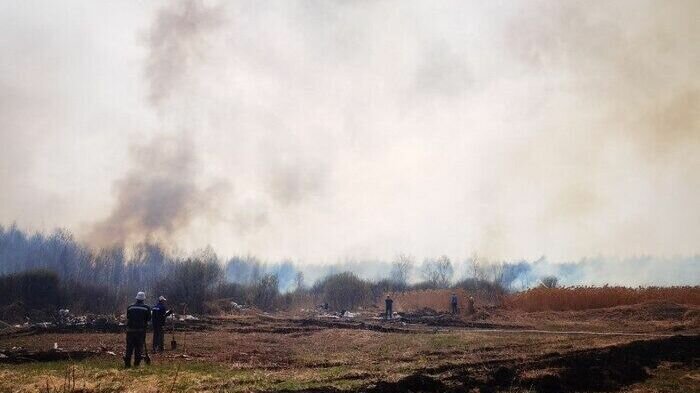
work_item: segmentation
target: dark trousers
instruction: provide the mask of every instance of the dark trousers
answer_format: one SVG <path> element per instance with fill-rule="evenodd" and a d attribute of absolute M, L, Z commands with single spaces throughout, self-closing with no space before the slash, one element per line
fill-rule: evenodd
<path fill-rule="evenodd" d="M 153 351 L 156 352 L 156 351 L 161 352 L 164 350 L 164 332 L 162 327 L 153 326 Z"/>
<path fill-rule="evenodd" d="M 386 306 L 386 316 L 385 314 L 386 319 L 392 319 L 393 314 L 392 310 L 392 306 Z"/>
<path fill-rule="evenodd" d="M 131 365 L 131 359 L 133 354 L 134 360 L 134 365 L 139 367 L 142 357 L 142 353 L 145 342 L 146 331 L 131 331 L 126 333 L 126 351 L 124 359 L 125 366 L 130 367 Z"/>
<path fill-rule="evenodd" d="M 452 314 L 458 314 L 458 307 L 457 303 L 452 303 L 451 306 L 451 310 Z"/>

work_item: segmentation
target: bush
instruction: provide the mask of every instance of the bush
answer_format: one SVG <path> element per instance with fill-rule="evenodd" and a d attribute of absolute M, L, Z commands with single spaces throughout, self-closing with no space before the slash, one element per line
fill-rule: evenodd
<path fill-rule="evenodd" d="M 373 303 L 376 302 L 384 297 L 385 294 L 391 292 L 401 292 L 406 291 L 408 287 L 405 283 L 391 279 L 385 279 L 372 283 L 370 286 L 370 290 Z"/>
<path fill-rule="evenodd" d="M 51 318 L 59 308 L 67 308 L 74 312 L 81 313 L 87 312 L 94 313 L 112 312 L 122 305 L 118 297 L 105 286 L 78 283 L 73 281 L 61 282 L 56 273 L 44 270 L 37 270 L 0 277 L 0 306 L 3 310 L 0 318 L 18 322 L 18 315 L 30 315 L 44 321 Z"/>
<path fill-rule="evenodd" d="M 372 295 L 370 285 L 366 282 L 357 277 L 354 273 L 347 272 L 331 275 L 321 280 L 314 285 L 312 291 L 322 296 L 325 302 L 327 302 L 332 309 L 337 310 L 352 310 L 371 301 Z"/>
<path fill-rule="evenodd" d="M 188 259 L 184 261 L 173 265 L 170 272 L 155 285 L 154 296 L 165 295 L 169 300 L 170 304 L 186 303 L 190 312 L 201 312 L 204 308 L 205 301 L 212 299 L 215 292 L 223 278 L 223 272 L 221 266 L 215 261 L 204 261 L 197 259 Z"/>
<path fill-rule="evenodd" d="M 246 304 L 249 300 L 247 296 L 248 288 L 242 284 L 229 282 L 221 282 L 218 286 L 215 291 L 215 297 L 218 299 L 229 299 L 229 301 L 233 301 L 239 304 Z"/>
<path fill-rule="evenodd" d="M 91 284 L 81 284 L 73 282 L 61 284 L 61 307 L 67 308 L 76 313 L 92 313 L 96 314 L 109 313 L 127 306 L 128 300 L 109 290 L 106 286 L 102 286 Z"/>
<path fill-rule="evenodd" d="M 257 307 L 264 310 L 271 310 L 275 308 L 279 296 L 278 281 L 277 275 L 271 274 L 266 274 L 257 282 L 251 287 L 251 303 Z"/>
<path fill-rule="evenodd" d="M 60 305 L 61 293 L 60 282 L 57 274 L 53 272 L 45 270 L 36 270 L 26 272 L 7 275 L 0 278 L 0 305 L 8 305 L 17 302 L 21 302 L 26 308 L 35 309 L 56 308 Z"/>
<path fill-rule="evenodd" d="M 556 288 L 558 285 L 558 278 L 555 276 L 546 276 L 541 279 L 541 285 L 546 288 Z"/>

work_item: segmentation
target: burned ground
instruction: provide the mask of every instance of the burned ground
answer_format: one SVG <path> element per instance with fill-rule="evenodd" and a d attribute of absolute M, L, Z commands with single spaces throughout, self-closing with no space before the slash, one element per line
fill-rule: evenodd
<path fill-rule="evenodd" d="M 372 311 L 351 318 L 303 313 L 270 315 L 253 311 L 230 315 L 177 322 L 176 330 L 177 349 L 153 356 L 153 366 L 125 372 L 118 367 L 124 347 L 122 334 L 96 327 L 28 328 L 7 329 L 0 333 L 0 363 L 0 382 L 0 391 L 45 391 L 46 382 L 58 385 L 70 366 L 80 369 L 78 384 L 84 383 L 86 392 L 114 391 L 139 392 L 165 391 L 175 377 L 174 391 L 269 391 L 346 392 L 531 391 L 536 392 L 617 391 L 653 381 L 659 370 L 671 370 L 664 374 L 676 379 L 697 376 L 700 341 L 697 329 L 682 320 L 689 310 L 675 307 L 657 314 L 667 319 L 654 321 L 614 320 L 614 314 L 626 315 L 626 310 L 597 311 L 583 318 L 570 318 L 571 313 L 546 313 L 521 314 L 502 310 L 480 310 L 489 315 L 485 320 L 426 312 L 413 314 L 392 322 L 380 321 Z M 610 324 L 621 328 L 619 332 L 602 332 L 607 318 Z M 595 327 L 592 331 L 561 331 L 568 327 Z M 683 326 L 683 330 L 675 331 L 672 326 Z M 166 344 L 173 334 L 168 330 Z"/>

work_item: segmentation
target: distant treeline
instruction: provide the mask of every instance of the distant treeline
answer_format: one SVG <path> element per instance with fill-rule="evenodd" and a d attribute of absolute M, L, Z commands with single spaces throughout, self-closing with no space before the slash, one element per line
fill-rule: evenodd
<path fill-rule="evenodd" d="M 104 313 L 121 313 L 137 291 L 146 290 L 152 302 L 160 293 L 166 295 L 178 312 L 185 312 L 185 303 L 188 312 L 216 312 L 226 308 L 231 302 L 252 305 L 265 310 L 286 309 L 295 306 L 313 307 L 318 304 L 327 304 L 332 310 L 353 309 L 362 305 L 372 305 L 387 292 L 451 286 L 454 269 L 447 256 L 427 261 L 420 267 L 424 280 L 410 285 L 408 281 L 414 262 L 410 257 L 400 256 L 393 263 L 389 277 L 371 280 L 361 278 L 353 272 L 331 272 L 308 285 L 304 282 L 304 273 L 291 262 L 265 264 L 253 257 L 235 257 L 222 262 L 210 247 L 188 256 L 174 256 L 158 244 L 144 243 L 127 250 L 120 246 L 95 251 L 79 243 L 66 231 L 57 231 L 49 235 L 37 234 L 29 235 L 14 226 L 6 229 L 0 226 L 0 307 L 9 307 L 14 314 L 25 313 L 35 310 L 55 310 L 68 308 L 75 312 Z M 471 286 L 473 290 L 504 291 L 501 285 L 484 277 L 478 279 L 464 280 L 456 285 Z"/>
<path fill-rule="evenodd" d="M 229 298 L 239 302 L 250 303 L 262 308 L 284 307 L 290 304 L 290 299 L 281 299 L 282 294 L 303 292 L 321 297 L 320 301 L 338 308 L 349 308 L 372 300 L 386 291 L 414 288 L 445 288 L 452 284 L 455 269 L 448 257 L 442 257 L 425 261 L 420 267 L 421 281 L 409 286 L 409 279 L 414 269 L 414 261 L 409 256 L 399 256 L 391 263 L 387 275 L 373 280 L 362 279 L 355 273 L 346 272 L 339 266 L 325 267 L 326 273 L 308 286 L 304 279 L 304 273 L 293 262 L 264 263 L 254 257 L 233 257 L 223 262 L 210 247 L 186 256 L 174 255 L 158 244 L 142 243 L 128 250 L 119 246 L 94 251 L 80 243 L 66 230 L 58 230 L 48 235 L 40 233 L 29 234 L 13 226 L 6 229 L 0 226 L 0 276 L 8 276 L 1 282 L 7 295 L 0 301 L 5 304 L 12 303 L 23 292 L 22 283 L 48 279 L 47 288 L 60 288 L 61 294 L 52 293 L 46 305 L 78 308 L 82 310 L 113 310 L 124 306 L 138 290 L 144 290 L 151 295 L 166 294 L 174 303 L 187 303 L 190 311 L 202 311 L 207 299 Z M 478 281 L 480 287 L 492 287 L 484 274 Z M 93 299 L 83 299 L 82 292 L 90 295 Z M 35 300 L 28 300 L 26 305 L 36 305 Z M 343 289 L 334 291 L 334 284 Z M 15 274 L 29 271 L 29 275 Z M 69 292 L 77 299 L 70 299 Z"/>
<path fill-rule="evenodd" d="M 552 264 L 543 258 L 537 261 L 495 262 L 482 260 L 475 255 L 456 264 L 446 256 L 426 259 L 419 266 L 410 255 L 398 255 L 391 261 L 354 262 L 322 266 L 299 265 L 289 261 L 266 263 L 252 256 L 235 257 L 222 261 L 210 247 L 187 255 L 177 255 L 157 244 L 145 242 L 128 249 L 118 246 L 94 251 L 76 240 L 69 232 L 61 229 L 47 235 L 40 233 L 29 234 L 13 226 L 0 229 L 0 306 L 31 309 L 48 309 L 69 308 L 77 312 L 111 313 L 120 312 L 139 290 L 146 291 L 151 301 L 160 294 L 167 295 L 171 304 L 183 311 L 185 303 L 189 312 L 215 312 L 233 301 L 269 310 L 326 303 L 335 310 L 351 309 L 363 304 L 375 304 L 384 293 L 418 289 L 462 288 L 494 303 L 506 292 L 540 286 L 572 285 L 597 276 L 615 282 L 615 273 L 605 272 L 612 268 L 602 260 L 586 260 L 578 263 Z M 698 257 L 664 262 L 662 272 L 652 271 L 657 279 L 665 275 L 675 280 L 698 280 Z M 630 265 L 637 275 L 657 266 L 649 259 L 619 261 L 612 264 L 614 269 Z M 314 279 L 306 282 L 307 276 Z"/>

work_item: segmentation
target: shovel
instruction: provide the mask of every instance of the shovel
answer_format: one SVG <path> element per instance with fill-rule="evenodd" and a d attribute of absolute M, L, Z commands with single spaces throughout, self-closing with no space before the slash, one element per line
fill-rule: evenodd
<path fill-rule="evenodd" d="M 172 328 L 171 331 L 171 343 L 170 341 L 171 350 L 176 350 L 177 346 L 177 343 L 175 339 L 175 318 L 173 317 L 171 323 Z"/>

